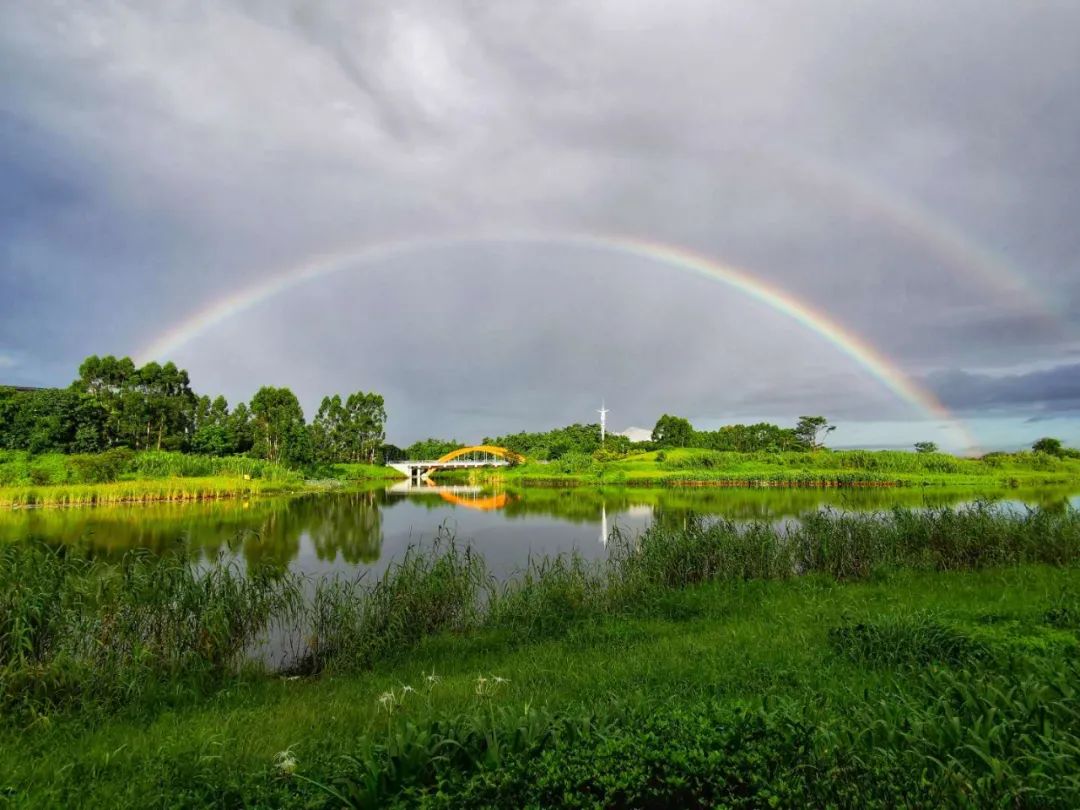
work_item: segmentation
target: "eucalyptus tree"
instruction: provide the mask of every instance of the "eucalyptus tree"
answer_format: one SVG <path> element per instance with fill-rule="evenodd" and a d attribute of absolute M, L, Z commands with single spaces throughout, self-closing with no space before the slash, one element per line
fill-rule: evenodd
<path fill-rule="evenodd" d="M 254 454 L 269 460 L 290 463 L 303 463 L 310 459 L 310 442 L 305 427 L 303 411 L 294 393 L 290 389 L 264 386 L 252 398 L 250 409 L 253 419 Z"/>

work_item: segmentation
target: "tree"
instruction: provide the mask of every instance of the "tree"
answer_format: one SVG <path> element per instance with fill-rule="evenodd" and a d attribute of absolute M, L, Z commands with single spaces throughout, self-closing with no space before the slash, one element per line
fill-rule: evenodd
<path fill-rule="evenodd" d="M 657 421 L 652 432 L 652 441 L 663 447 L 684 447 L 691 446 L 694 434 L 693 428 L 688 419 L 664 414 Z"/>
<path fill-rule="evenodd" d="M 187 372 L 177 368 L 171 361 L 162 366 L 152 362 L 145 365 L 134 374 L 133 381 L 141 400 L 140 410 L 145 427 L 145 435 L 136 439 L 136 448 L 148 449 L 152 446 L 159 451 L 165 446 L 169 449 L 180 449 L 188 436 L 198 401 L 191 389 Z"/>
<path fill-rule="evenodd" d="M 194 430 L 190 444 L 192 450 L 199 453 L 221 456 L 231 454 L 238 451 L 231 426 L 227 402 L 223 396 L 219 396 L 211 402 L 209 397 L 204 396 L 199 399 L 195 408 Z"/>
<path fill-rule="evenodd" d="M 386 414 L 383 396 L 374 393 L 354 392 L 343 402 L 339 395 L 324 398 L 309 431 L 315 457 L 322 462 L 375 462 L 385 437 Z"/>
<path fill-rule="evenodd" d="M 104 412 L 103 440 L 106 447 L 121 445 L 134 446 L 134 437 L 137 430 L 125 410 L 130 411 L 134 404 L 130 392 L 136 372 L 134 364 L 129 358 L 118 359 L 111 355 L 103 358 L 93 355 L 86 358 L 79 368 L 79 378 L 72 384 L 72 388 L 90 397 Z"/>
<path fill-rule="evenodd" d="M 383 396 L 375 393 L 356 392 L 349 395 L 344 406 L 343 440 L 346 457 L 351 461 L 356 462 L 364 461 L 370 464 L 374 464 L 379 449 L 385 439 L 385 424 L 387 417 Z"/>
<path fill-rule="evenodd" d="M 345 411 L 339 395 L 324 397 L 314 420 L 309 428 L 311 436 L 313 452 L 317 461 L 329 463 L 347 460 L 344 456 L 345 443 L 344 426 Z"/>
<path fill-rule="evenodd" d="M 465 446 L 455 439 L 447 440 L 432 438 L 428 438 L 415 442 L 404 449 L 404 458 L 410 460 L 434 460 L 440 458 L 444 455 Z"/>
<path fill-rule="evenodd" d="M 823 416 L 800 416 L 795 428 L 795 434 L 802 444 L 810 450 L 816 450 L 822 447 L 824 438 L 836 428 L 828 424 L 828 420 Z"/>
<path fill-rule="evenodd" d="M 256 393 L 251 402 L 250 410 L 253 417 L 254 437 L 253 451 L 259 456 L 268 460 L 289 463 L 304 463 L 310 459 L 311 447 L 305 427 L 303 411 L 295 395 L 290 389 L 264 386 Z"/>
<path fill-rule="evenodd" d="M 1055 456 L 1059 456 L 1063 455 L 1063 445 L 1060 439 L 1048 437 L 1044 437 L 1033 443 L 1032 447 L 1033 451 Z"/>
<path fill-rule="evenodd" d="M 938 448 L 937 444 L 931 441 L 923 441 L 914 443 L 914 449 L 916 453 L 923 454 L 929 454 L 938 452 Z"/>
<path fill-rule="evenodd" d="M 233 453 L 245 453 L 252 449 L 254 444 L 254 426 L 251 413 L 246 403 L 239 403 L 227 417 L 226 422 Z"/>

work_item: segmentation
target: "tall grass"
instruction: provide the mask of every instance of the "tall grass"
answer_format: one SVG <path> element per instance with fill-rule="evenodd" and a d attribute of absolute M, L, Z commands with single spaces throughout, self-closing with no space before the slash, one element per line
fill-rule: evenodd
<path fill-rule="evenodd" d="M 807 470 L 851 470 L 877 472 L 887 475 L 905 473 L 992 475 L 1004 470 L 1027 470 L 1043 472 L 1077 472 L 1080 468 L 1074 460 L 1058 458 L 1038 453 L 997 454 L 982 458 L 962 458 L 943 453 L 922 453 L 856 450 L 805 452 L 765 452 L 745 453 L 688 449 L 670 452 L 657 465 L 664 470 L 708 469 L 726 471 L 755 466 Z"/>
<path fill-rule="evenodd" d="M 86 701 L 115 703 L 119 693 L 133 698 L 169 678 L 197 677 L 215 681 L 237 671 L 258 640 L 273 630 L 292 639 L 292 669 L 308 673 L 363 668 L 406 653 L 428 636 L 494 627 L 522 640 L 564 631 L 580 617 L 633 610 L 662 598 L 666 592 L 709 581 L 778 580 L 814 572 L 841 580 L 865 578 L 888 566 L 947 572 L 1026 563 L 1068 565 L 1080 562 L 1080 513 L 1074 510 L 1013 512 L 981 505 L 913 513 L 902 510 L 872 515 L 820 512 L 795 525 L 696 520 L 675 529 L 661 522 L 637 537 L 613 534 L 608 558 L 590 562 L 573 555 L 533 559 L 517 574 L 498 582 L 482 558 L 444 535 L 425 548 L 413 548 L 375 581 L 327 579 L 310 582 L 295 574 L 242 569 L 225 557 L 197 566 L 183 553 L 158 557 L 131 552 L 117 569 L 88 561 L 77 553 L 28 544 L 6 546 L 0 558 L 0 703 L 38 710 Z M 892 639 L 910 637 L 910 627 L 839 630 L 835 643 L 854 659 L 883 655 Z M 920 630 L 941 650 L 952 642 L 937 627 Z"/>
<path fill-rule="evenodd" d="M 47 486 L 107 483 L 145 479 L 235 477 L 279 482 L 300 480 L 300 474 L 280 464 L 242 456 L 220 457 L 164 451 L 137 452 L 120 448 L 96 454 L 49 454 L 33 455 L 23 451 L 0 451 L 0 487 Z"/>
<path fill-rule="evenodd" d="M 208 500 L 284 492 L 292 488 L 289 481 L 216 477 L 204 478 L 181 478 L 127 481 L 104 484 L 71 484 L 65 485 L 8 487 L 0 489 L 0 507 L 93 505 L 135 502 Z"/>
<path fill-rule="evenodd" d="M 293 617 L 301 604 L 298 583 L 294 578 L 275 578 L 257 570 L 244 571 L 222 557 L 210 566 L 197 566 L 183 552 L 158 558 L 144 553 L 130 553 L 119 567 L 104 567 L 69 549 L 29 544 L 0 548 L 0 708 L 18 717 L 66 707 L 102 708 L 122 705 L 158 688 L 168 691 L 193 679 L 219 680 L 243 665 L 253 644 L 273 623 Z"/>

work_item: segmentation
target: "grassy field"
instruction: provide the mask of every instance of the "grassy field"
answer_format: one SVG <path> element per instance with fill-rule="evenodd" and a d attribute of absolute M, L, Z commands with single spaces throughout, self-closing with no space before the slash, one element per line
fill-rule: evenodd
<path fill-rule="evenodd" d="M 47 486 L 21 486 L 0 488 L 0 507 L 41 506 L 65 506 L 152 502 L 172 502 L 238 498 L 295 491 L 304 486 L 304 482 L 256 479 L 246 480 L 241 477 L 200 477 L 139 480 L 97 484 L 63 484 Z"/>
<path fill-rule="evenodd" d="M 404 478 L 403 474 L 396 470 L 386 466 L 355 463 L 338 463 L 329 466 L 328 470 L 332 478 L 343 481 L 395 480 Z"/>
<path fill-rule="evenodd" d="M 603 484 L 642 486 L 824 487 L 891 486 L 1015 487 L 1080 483 L 1080 459 L 1060 458 L 1038 453 L 993 454 L 975 460 L 937 453 L 921 454 L 893 451 L 835 451 L 772 453 L 739 453 L 684 449 L 631 454 L 624 458 L 601 462 L 584 455 L 574 455 L 549 463 L 532 462 L 494 473 L 472 472 L 473 479 L 494 478 L 508 484 L 543 486 L 565 486 Z M 438 478 L 448 480 L 462 475 L 443 473 Z"/>
<path fill-rule="evenodd" d="M 207 500 L 325 489 L 333 485 L 396 478 L 401 475 L 388 467 L 362 464 L 337 464 L 311 471 L 313 478 L 283 465 L 244 457 L 216 457 L 167 452 L 134 452 L 118 450 L 94 455 L 43 454 L 35 456 L 19 451 L 0 451 L 0 507 L 89 505 L 136 502 Z"/>
<path fill-rule="evenodd" d="M 785 538 L 768 524 L 698 523 L 678 532 L 661 528 L 619 545 L 608 563 L 591 565 L 571 559 L 537 561 L 510 582 L 491 582 L 483 562 L 453 544 L 413 555 L 370 586 L 331 582 L 307 594 L 295 581 L 220 566 L 196 577 L 179 562 L 135 555 L 117 570 L 36 546 L 8 546 L 0 563 L 0 795 L 16 806 L 291 806 L 295 807 L 478 806 L 972 806 L 1075 807 L 1080 799 L 1080 571 L 1080 515 L 1069 510 L 1018 515 L 981 508 L 868 515 L 820 514 Z M 243 652 L 273 618 L 305 627 L 306 649 L 293 673 L 274 677 L 242 666 Z"/>

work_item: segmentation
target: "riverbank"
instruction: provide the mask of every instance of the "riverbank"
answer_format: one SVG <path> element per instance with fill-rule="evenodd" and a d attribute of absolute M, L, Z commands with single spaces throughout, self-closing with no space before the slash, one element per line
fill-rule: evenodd
<path fill-rule="evenodd" d="M 94 455 L 31 454 L 10 451 L 0 453 L 0 507 L 98 505 L 103 504 L 197 501 L 320 491 L 365 482 L 400 479 L 401 475 L 391 468 L 365 464 L 333 464 L 304 472 L 271 462 L 243 457 L 217 457 L 165 452 L 134 453 L 120 450 Z"/>
<path fill-rule="evenodd" d="M 571 559 L 536 561 L 526 573 L 477 599 L 488 581 L 483 563 L 454 545 L 406 559 L 370 588 L 329 584 L 299 603 L 294 581 L 219 568 L 196 580 L 175 565 L 134 558 L 122 584 L 66 554 L 8 548 L 0 570 L 0 604 L 41 605 L 15 645 L 10 632 L 0 633 L 5 707 L 0 724 L 0 792 L 18 806 L 524 806 L 685 806 L 701 802 L 782 806 L 983 805 L 1074 806 L 1080 795 L 1080 677 L 1074 665 L 1080 625 L 1080 515 L 1072 511 L 1012 514 L 981 508 L 921 513 L 815 516 L 786 539 L 768 524 L 697 523 L 680 530 L 657 528 L 594 567 Z M 297 616 L 318 617 L 316 640 L 294 675 L 274 677 L 236 666 L 237 657 L 272 616 Z M 100 583 L 93 605 L 73 598 L 90 579 Z"/>
<path fill-rule="evenodd" d="M 553 462 L 533 461 L 507 469 L 437 472 L 436 481 L 528 488 L 592 487 L 689 488 L 868 488 L 925 487 L 964 489 L 985 494 L 1025 488 L 1080 485 L 1080 460 L 1036 453 L 992 454 L 979 459 L 963 459 L 947 455 L 857 451 L 822 451 L 814 453 L 726 453 L 676 448 L 601 460 L 588 456 L 569 456 Z M 273 494 L 312 492 L 375 482 L 401 480 L 401 474 L 388 466 L 361 464 L 330 464 L 302 471 L 271 462 L 239 456 L 215 457 L 176 453 L 116 451 L 92 455 L 35 455 L 11 451 L 0 453 L 0 508 L 36 505 L 83 505 L 227 499 Z"/>
<path fill-rule="evenodd" d="M 727 453 L 684 448 L 635 454 L 601 461 L 585 455 L 546 463 L 537 461 L 495 471 L 446 472 L 436 476 L 439 481 L 468 480 L 475 482 L 497 482 L 506 486 L 545 487 L 610 485 L 648 487 L 939 487 L 999 489 L 1080 484 L 1080 459 L 1059 458 L 1037 453 L 992 454 L 976 459 L 960 458 L 945 454 L 920 454 L 890 451 L 832 451 L 780 453 Z"/>

